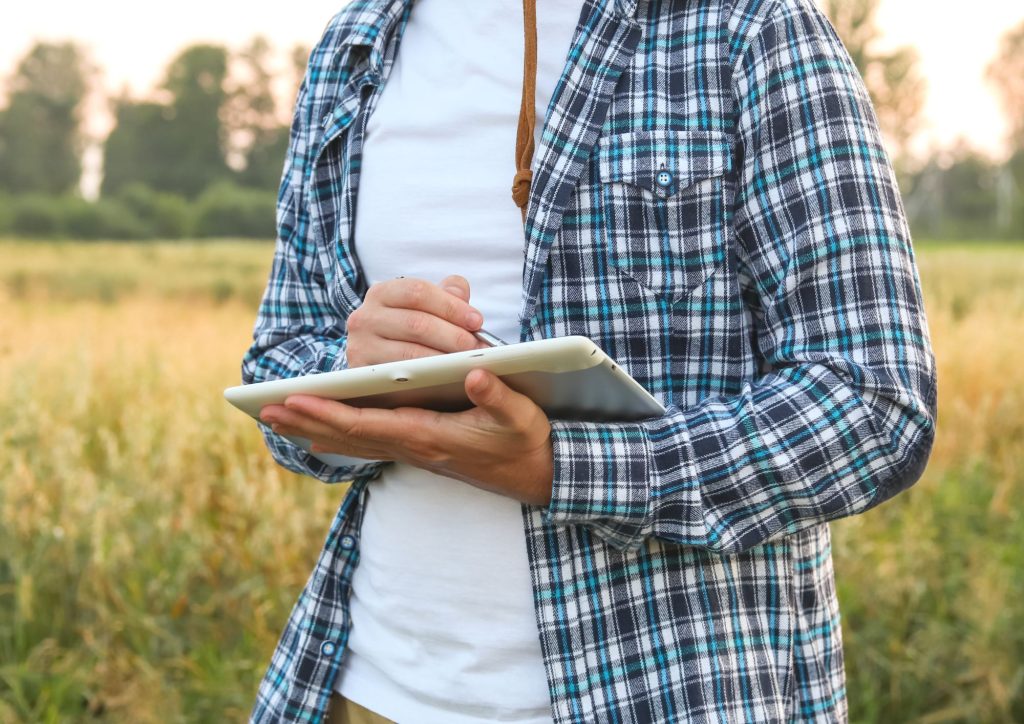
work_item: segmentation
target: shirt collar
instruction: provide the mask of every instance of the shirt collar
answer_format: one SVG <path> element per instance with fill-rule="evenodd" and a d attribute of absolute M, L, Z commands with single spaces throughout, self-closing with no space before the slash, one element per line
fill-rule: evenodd
<path fill-rule="evenodd" d="M 616 11 L 619 16 L 626 19 L 632 19 L 636 16 L 639 6 L 646 1 L 644 0 L 615 0 Z"/>
<path fill-rule="evenodd" d="M 343 38 L 336 50 L 336 54 L 340 54 L 354 46 L 364 46 L 369 48 L 370 53 L 369 58 L 371 67 L 374 73 L 379 75 L 387 49 L 387 43 L 393 31 L 416 0 L 353 0 L 344 12 L 344 16 L 337 29 L 339 38 Z M 627 19 L 635 18 L 639 7 L 646 4 L 647 0 L 595 0 L 599 3 L 613 2 L 617 16 Z"/>
<path fill-rule="evenodd" d="M 369 62 L 374 73 L 379 75 L 387 49 L 388 40 L 414 0 L 353 0 L 343 12 L 335 31 L 340 40 L 334 52 L 335 56 L 341 55 L 355 46 L 363 46 L 369 48 Z"/>

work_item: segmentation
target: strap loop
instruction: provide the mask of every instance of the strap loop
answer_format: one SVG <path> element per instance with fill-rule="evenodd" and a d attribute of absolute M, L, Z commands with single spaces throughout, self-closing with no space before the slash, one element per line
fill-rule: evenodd
<path fill-rule="evenodd" d="M 514 201 L 525 213 L 525 209 L 528 202 L 532 181 L 533 171 L 528 168 L 526 169 L 520 169 L 515 176 L 512 192 Z"/>

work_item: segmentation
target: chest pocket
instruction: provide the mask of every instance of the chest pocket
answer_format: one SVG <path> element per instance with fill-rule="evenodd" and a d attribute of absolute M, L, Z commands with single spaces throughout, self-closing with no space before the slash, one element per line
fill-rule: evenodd
<path fill-rule="evenodd" d="M 727 230 L 724 178 L 729 166 L 730 154 L 729 136 L 721 132 L 656 130 L 630 132 L 602 137 L 597 144 L 598 180 L 608 258 L 613 266 L 657 295 L 669 301 L 679 301 L 725 263 Z"/>

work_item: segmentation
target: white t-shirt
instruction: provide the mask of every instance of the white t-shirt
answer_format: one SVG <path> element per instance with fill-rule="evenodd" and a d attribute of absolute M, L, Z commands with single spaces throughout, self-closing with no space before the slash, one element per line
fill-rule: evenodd
<path fill-rule="evenodd" d="M 392 462 L 369 487 L 351 603 L 352 631 L 336 689 L 344 696 L 392 720 L 422 724 L 466 724 L 498 720 L 534 724 L 551 721 L 550 700 L 537 629 L 521 508 L 519 502 L 414 467 Z M 369 284 L 405 274 L 438 283 L 449 274 L 462 274 L 470 283 L 470 302 L 484 314 L 484 327 L 508 342 L 518 342 L 524 243 L 521 213 L 511 198 L 523 65 L 523 0 L 417 0 L 403 35 L 397 59 L 366 130 L 353 244 Z M 582 0 L 542 0 L 538 5 L 537 142 L 550 97 L 561 74 L 583 5 Z"/>

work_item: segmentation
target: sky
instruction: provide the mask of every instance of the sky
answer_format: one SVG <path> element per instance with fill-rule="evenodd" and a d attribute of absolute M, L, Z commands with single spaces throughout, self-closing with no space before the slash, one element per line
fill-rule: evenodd
<path fill-rule="evenodd" d="M 261 33 L 282 50 L 280 68 L 284 68 L 284 50 L 298 44 L 313 45 L 331 16 L 344 4 L 344 0 L 300 0 L 294 3 L 272 3 L 235 0 L 177 0 L 169 6 L 129 0 L 45 0 L 28 3 L 9 3 L 0 16 L 0 76 L 6 76 L 35 40 L 75 39 L 86 45 L 102 71 L 101 81 L 108 92 L 115 93 L 126 87 L 138 96 L 148 93 L 158 82 L 167 63 L 186 43 L 209 41 L 237 47 Z M 910 44 L 918 48 L 929 87 L 925 125 L 917 146 L 950 145 L 961 136 L 973 146 L 999 157 L 1006 129 L 997 100 L 984 78 L 984 68 L 996 51 L 1001 33 L 1024 19 L 1024 3 L 1019 0 L 973 0 L 969 3 L 937 3 L 933 0 L 882 0 L 880 19 L 886 43 L 895 46 Z M 91 114 L 93 131 L 101 134 L 110 123 L 102 108 Z"/>

